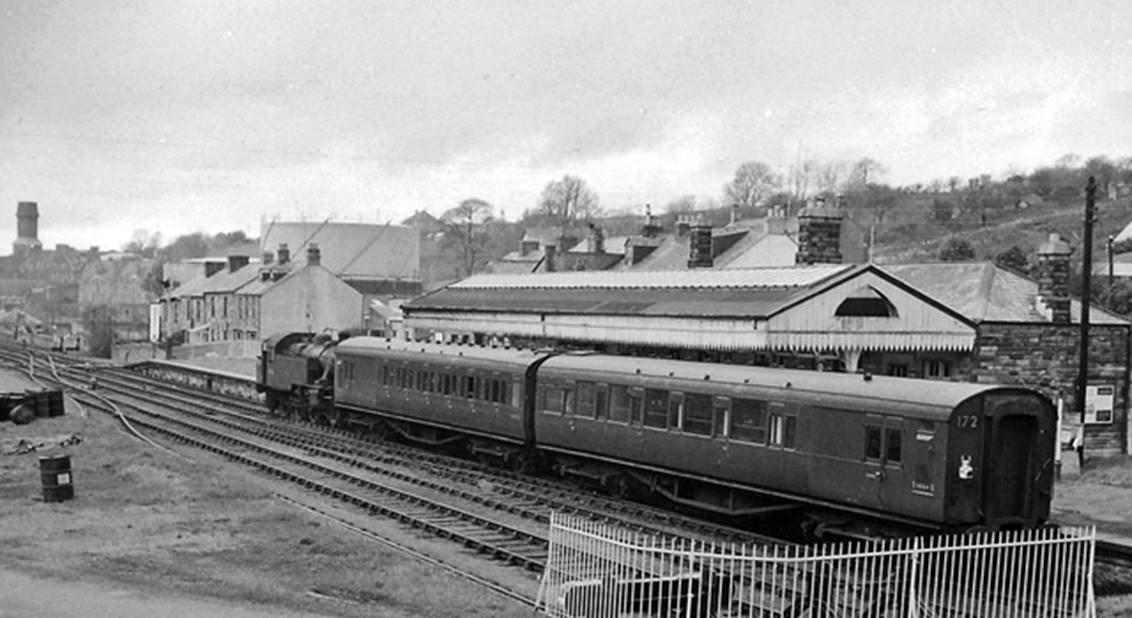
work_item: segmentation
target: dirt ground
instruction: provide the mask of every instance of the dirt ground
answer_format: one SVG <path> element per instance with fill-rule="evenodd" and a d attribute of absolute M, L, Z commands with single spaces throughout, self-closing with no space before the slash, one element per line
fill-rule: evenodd
<path fill-rule="evenodd" d="M 94 411 L 85 419 L 71 409 L 66 417 L 39 420 L 24 427 L 0 422 L 0 512 L 0 617 L 74 618 L 93 616 L 236 616 L 245 618 L 328 616 L 479 616 L 531 616 L 531 609 L 362 538 L 279 500 L 253 475 L 186 449 L 191 460 L 152 448 L 123 433 L 109 417 Z M 37 458 L 45 454 L 70 454 L 74 474 L 75 500 L 59 503 L 43 502 Z M 8 454 L 20 438 L 46 445 L 36 453 Z M 83 437 L 81 443 L 63 448 L 51 445 L 72 434 Z M 455 561 L 461 550 L 449 548 Z"/>
<path fill-rule="evenodd" d="M 308 617 L 532 616 L 531 610 L 472 584 L 373 543 L 281 501 L 257 477 L 192 450 L 183 451 L 190 459 L 154 449 L 123 433 L 109 417 L 95 411 L 84 417 L 69 403 L 68 416 L 21 426 L 0 422 L 0 604 L 0 617 L 84 618 L 88 616 Z M 1104 534 L 1132 539 L 1132 459 L 1091 460 L 1082 475 L 1069 465 L 1055 492 L 1054 518 L 1064 524 L 1094 524 Z M 37 457 L 57 453 L 71 455 L 76 499 L 62 503 L 43 503 Z M 1099 600 L 1099 617 L 1132 616 L 1132 597 Z M 428 538 L 409 542 L 438 546 L 453 561 L 476 559 Z M 21 438 L 46 445 L 35 453 L 7 454 Z M 2 374 L 0 384 L 6 391 L 23 388 L 11 375 Z M 80 435 L 83 442 L 63 448 L 50 445 L 70 435 Z"/>

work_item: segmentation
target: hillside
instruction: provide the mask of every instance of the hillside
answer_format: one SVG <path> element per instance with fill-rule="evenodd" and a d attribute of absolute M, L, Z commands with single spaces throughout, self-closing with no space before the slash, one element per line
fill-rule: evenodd
<path fill-rule="evenodd" d="M 1084 230 L 1084 198 L 1076 199 L 1064 203 L 1049 201 L 1022 209 L 1012 208 L 986 211 L 986 226 L 982 222 L 982 213 L 967 213 L 943 224 L 934 220 L 931 211 L 933 199 L 931 195 L 902 196 L 878 227 L 873 259 L 879 263 L 922 261 L 936 261 L 943 246 L 951 239 L 965 240 L 974 248 L 978 259 L 992 259 L 1012 246 L 1016 246 L 1032 260 L 1036 250 L 1054 231 L 1066 239 L 1074 249 L 1074 258 L 1080 259 Z M 1119 233 L 1132 219 L 1132 199 L 1126 198 L 1098 201 L 1094 223 L 1093 258 L 1095 262 L 1107 260 L 1106 239 Z M 867 231 L 871 220 L 869 213 L 850 213 L 850 218 Z"/>

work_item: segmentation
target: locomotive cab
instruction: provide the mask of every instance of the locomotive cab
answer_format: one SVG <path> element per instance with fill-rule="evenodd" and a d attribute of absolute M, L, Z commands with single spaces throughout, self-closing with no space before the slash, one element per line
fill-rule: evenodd
<path fill-rule="evenodd" d="M 1053 483 L 1053 452 L 1055 436 L 1056 411 L 1049 400 L 1032 391 L 1004 388 L 989 391 L 966 401 L 956 408 L 950 419 L 950 442 L 948 446 L 946 519 L 954 526 L 985 526 L 991 529 L 1035 527 L 1048 519 Z"/>

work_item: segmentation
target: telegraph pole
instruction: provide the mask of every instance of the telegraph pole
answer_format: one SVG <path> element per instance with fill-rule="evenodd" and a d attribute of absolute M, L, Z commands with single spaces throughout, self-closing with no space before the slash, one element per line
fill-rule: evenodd
<path fill-rule="evenodd" d="M 1084 236 L 1083 273 L 1083 287 L 1081 303 L 1080 342 L 1080 354 L 1077 390 L 1077 403 L 1079 407 L 1083 441 L 1083 430 L 1086 419 L 1086 394 L 1089 338 L 1090 294 L 1092 259 L 1092 243 L 1096 185 L 1094 176 L 1089 176 L 1086 189 Z"/>

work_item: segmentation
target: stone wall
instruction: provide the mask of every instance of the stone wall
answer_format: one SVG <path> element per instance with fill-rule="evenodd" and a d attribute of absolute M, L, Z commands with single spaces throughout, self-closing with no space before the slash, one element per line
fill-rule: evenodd
<path fill-rule="evenodd" d="M 1059 395 L 1064 399 L 1066 421 L 1075 425 L 1079 418 L 1076 387 L 1079 359 L 1079 324 L 995 324 L 979 325 L 970 374 L 974 382 L 1018 384 L 1038 389 L 1055 399 Z M 1105 383 L 1115 386 L 1113 424 L 1091 424 L 1086 427 L 1086 451 L 1101 455 L 1111 455 L 1125 452 L 1129 388 L 1129 331 L 1128 327 L 1091 325 L 1088 382 L 1092 384 Z"/>

